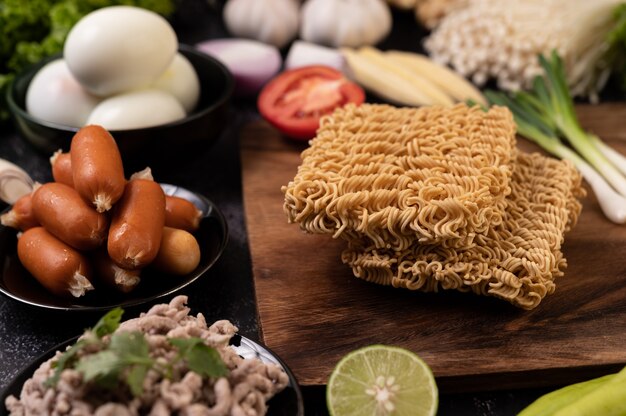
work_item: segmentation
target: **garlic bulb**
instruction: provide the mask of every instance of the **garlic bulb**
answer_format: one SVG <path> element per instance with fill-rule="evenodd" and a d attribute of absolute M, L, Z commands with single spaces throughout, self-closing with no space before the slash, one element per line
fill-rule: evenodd
<path fill-rule="evenodd" d="M 337 47 L 357 47 L 377 44 L 391 31 L 392 19 L 389 7 L 383 0 L 307 0 L 301 11 L 301 22 L 300 35 L 302 39 L 310 42 Z"/>
<path fill-rule="evenodd" d="M 223 17 L 228 30 L 235 36 L 255 39 L 281 48 L 297 36 L 299 21 L 299 2 L 295 0 L 229 0 L 224 7 Z"/>

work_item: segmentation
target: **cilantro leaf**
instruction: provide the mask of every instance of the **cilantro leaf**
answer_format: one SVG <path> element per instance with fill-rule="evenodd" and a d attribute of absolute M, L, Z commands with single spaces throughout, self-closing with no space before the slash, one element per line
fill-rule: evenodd
<path fill-rule="evenodd" d="M 109 389 L 115 389 L 120 381 L 125 382 L 135 397 L 141 395 L 143 390 L 143 381 L 147 372 L 153 365 L 154 361 L 149 355 L 149 346 L 142 332 L 119 332 L 112 335 L 110 342 L 102 351 L 81 358 L 75 366 L 76 370 L 82 373 L 86 383 L 91 381 L 100 386 Z"/>
<path fill-rule="evenodd" d="M 219 353 L 216 349 L 205 344 L 198 344 L 190 350 L 186 357 L 187 363 L 190 369 L 200 375 L 217 378 L 225 376 L 228 374 L 228 370 Z"/>
<path fill-rule="evenodd" d="M 118 307 L 113 309 L 104 315 L 96 324 L 92 329 L 92 331 L 99 339 L 106 335 L 113 333 L 119 326 L 124 310 Z"/>
<path fill-rule="evenodd" d="M 151 366 L 145 365 L 135 365 L 130 368 L 127 374 L 126 378 L 126 382 L 130 389 L 133 396 L 137 397 L 141 395 L 143 391 L 143 382 L 150 367 Z"/>
<path fill-rule="evenodd" d="M 178 348 L 179 354 L 186 362 L 190 370 L 191 370 L 202 376 L 213 377 L 221 377 L 228 374 L 228 370 L 219 353 L 216 349 L 205 344 L 202 339 L 193 337 L 188 339 L 178 338 L 168 339 L 171 344 Z"/>
<path fill-rule="evenodd" d="M 85 382 L 92 382 L 103 388 L 112 390 L 118 387 L 120 382 L 126 383 L 134 397 L 141 396 L 143 389 L 143 382 L 149 369 L 153 369 L 168 377 L 174 365 L 183 359 L 189 369 L 204 377 L 220 377 L 228 374 L 228 369 L 216 349 L 205 344 L 202 338 L 169 338 L 168 340 L 178 351 L 176 359 L 165 367 L 155 365 L 156 361 L 150 357 L 150 347 L 143 332 L 115 332 L 119 325 L 123 311 L 118 307 L 105 315 L 85 336 L 53 362 L 54 374 L 45 382 L 47 386 L 54 386 L 58 382 L 61 372 L 67 368 L 73 368 L 82 373 Z M 98 345 L 101 350 L 95 353 L 85 355 L 79 359 L 79 354 L 87 345 Z M 101 338 L 112 333 L 108 345 Z"/>
<path fill-rule="evenodd" d="M 169 338 L 168 341 L 170 344 L 177 348 L 180 356 L 183 357 L 195 346 L 199 344 L 203 344 L 205 342 L 201 338 L 193 337 L 188 338 Z"/>
<path fill-rule="evenodd" d="M 145 362 L 145 360 L 151 360 L 149 356 L 149 346 L 143 333 L 136 331 L 134 332 L 119 332 L 112 335 L 110 343 L 108 347 L 110 350 L 116 352 L 124 361 L 131 362 Z"/>
<path fill-rule="evenodd" d="M 118 356 L 115 352 L 108 350 L 104 350 L 94 354 L 88 355 L 81 358 L 76 364 L 75 369 L 83 374 L 83 377 L 86 382 L 100 378 L 104 378 L 117 375 L 120 373 L 122 367 L 121 362 Z"/>
<path fill-rule="evenodd" d="M 99 343 L 101 338 L 106 335 L 114 332 L 119 326 L 123 312 L 122 308 L 115 308 L 102 317 L 91 330 L 87 330 L 85 336 L 64 352 L 57 360 L 52 363 L 52 367 L 55 368 L 53 375 L 44 381 L 45 386 L 50 387 L 55 386 L 58 382 L 62 371 L 67 368 L 72 368 L 76 362 L 77 355 L 85 346 Z"/>
<path fill-rule="evenodd" d="M 52 366 L 55 370 L 52 376 L 45 380 L 44 386 L 48 387 L 52 387 L 56 385 L 60 378 L 61 372 L 65 369 L 71 367 L 76 358 L 78 353 L 82 348 L 84 346 L 84 342 L 81 340 L 68 349 L 62 354 L 61 354 L 57 360 L 52 362 Z"/>

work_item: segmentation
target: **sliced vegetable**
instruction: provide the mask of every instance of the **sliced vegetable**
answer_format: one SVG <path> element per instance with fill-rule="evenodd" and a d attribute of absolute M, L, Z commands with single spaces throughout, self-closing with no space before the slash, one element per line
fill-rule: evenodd
<path fill-rule="evenodd" d="M 276 47 L 252 40 L 240 39 L 218 39 L 201 42 L 196 45 L 199 50 L 214 57 L 223 63 L 234 75 L 236 83 L 235 93 L 242 96 L 256 94 L 263 86 L 267 82 L 278 73 L 282 64 L 282 59 L 280 53 Z"/>
<path fill-rule="evenodd" d="M 350 352 L 336 365 L 330 377 L 326 391 L 326 395 L 329 412 L 332 416 L 355 416 L 359 415 L 396 416 L 435 416 L 438 406 L 438 389 L 431 370 L 423 360 L 411 351 L 393 346 L 379 345 L 372 345 Z"/>
<path fill-rule="evenodd" d="M 365 94 L 362 88 L 345 78 L 342 73 L 333 68 L 322 66 L 310 66 L 283 72 L 267 84 L 261 92 L 258 99 L 258 107 L 261 115 L 279 130 L 291 138 L 307 140 L 313 137 L 319 125 L 320 118 L 337 108 L 349 103 L 361 104 L 365 98 Z"/>
<path fill-rule="evenodd" d="M 540 57 L 540 62 L 546 73 L 545 77 L 536 77 L 532 93 L 518 92 L 512 96 L 490 91 L 485 94 L 491 103 L 509 107 L 515 118 L 519 133 L 532 140 L 555 156 L 572 161 L 591 186 L 605 215 L 613 222 L 621 224 L 626 223 L 626 176 L 622 173 L 625 168 L 623 157 L 612 150 L 608 150 L 606 145 L 599 145 L 600 140 L 582 129 L 575 113 L 573 102 L 565 81 L 565 74 L 559 57 L 554 51 L 550 60 Z M 566 139 L 578 153 L 561 143 L 560 138 Z M 620 163 L 619 169 L 612 161 Z M 608 159 L 605 154 L 611 155 Z"/>

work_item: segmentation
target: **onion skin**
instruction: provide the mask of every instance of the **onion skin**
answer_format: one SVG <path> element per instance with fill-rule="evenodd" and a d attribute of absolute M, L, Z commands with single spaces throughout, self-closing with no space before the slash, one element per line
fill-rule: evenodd
<path fill-rule="evenodd" d="M 47 290 L 56 295 L 66 297 L 70 296 L 79 297 L 94 288 L 90 282 L 91 276 L 91 267 L 86 257 L 49 233 L 42 227 L 35 227 L 26 231 L 19 237 L 17 246 L 18 256 L 22 264 Z"/>
<path fill-rule="evenodd" d="M 83 198 L 95 206 L 98 212 L 108 211 L 122 196 L 126 182 L 121 156 L 115 140 L 102 126 L 90 125 L 80 129 L 73 137 L 70 150 L 73 182 L 74 187 Z"/>
<path fill-rule="evenodd" d="M 151 263 L 158 253 L 165 221 L 165 195 L 159 184 L 153 181 L 142 179 L 133 179 L 128 183 L 121 199 L 115 206 L 109 230 L 107 246 L 109 255 L 116 264 L 124 269 L 133 270 L 144 267 Z"/>

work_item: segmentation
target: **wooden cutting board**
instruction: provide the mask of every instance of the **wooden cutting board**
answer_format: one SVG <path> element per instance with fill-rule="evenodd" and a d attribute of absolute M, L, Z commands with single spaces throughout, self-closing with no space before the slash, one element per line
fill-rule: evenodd
<path fill-rule="evenodd" d="M 604 218 L 592 193 L 586 199 L 578 225 L 567 237 L 563 250 L 569 264 L 566 275 L 557 281 L 557 290 L 532 311 L 518 310 L 502 300 L 452 292 L 425 294 L 375 285 L 355 278 L 339 257 L 345 243 L 325 236 L 303 234 L 296 224 L 288 224 L 282 210 L 283 196 L 280 188 L 294 177 L 304 146 L 285 139 L 264 122 L 256 122 L 243 129 L 241 140 L 244 200 L 260 323 L 263 341 L 287 362 L 302 385 L 324 385 L 340 358 L 350 351 L 366 345 L 379 343 L 402 346 L 419 354 L 431 367 L 442 391 L 462 391 L 500 389 L 567 383 L 615 370 L 626 364 L 626 227 L 613 224 Z M 626 154 L 626 104 L 579 107 L 582 124 Z M 526 150 L 535 149 L 534 145 L 520 139 L 520 146 Z"/>

